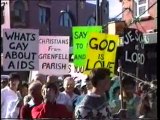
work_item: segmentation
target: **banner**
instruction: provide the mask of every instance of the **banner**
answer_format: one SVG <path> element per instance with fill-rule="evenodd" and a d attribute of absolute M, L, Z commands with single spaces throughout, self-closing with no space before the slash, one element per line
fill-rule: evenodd
<path fill-rule="evenodd" d="M 46 75 L 61 75 L 68 74 L 69 56 L 69 36 L 40 36 L 39 39 L 39 69 L 39 73 L 42 73 Z"/>
<path fill-rule="evenodd" d="M 143 69 L 143 67 L 145 63 L 144 45 L 144 41 L 142 32 L 139 31 L 139 30 L 131 28 L 127 28 L 125 29 L 124 30 L 124 45 L 123 50 L 122 65 L 123 71 L 127 72 L 127 73 L 129 72 L 136 75 L 138 74 L 138 71 L 142 73 L 140 74 L 145 74 L 141 72 L 145 71 Z M 137 66 L 139 70 L 137 71 L 136 72 Z"/>
<path fill-rule="evenodd" d="M 88 37 L 89 33 L 93 32 L 97 32 L 101 33 L 102 31 L 102 26 L 82 26 L 78 27 L 73 27 L 72 31 L 73 35 L 73 47 L 74 61 L 74 65 L 80 67 L 84 66 L 85 65 L 86 55 L 87 45 L 88 41 Z"/>
<path fill-rule="evenodd" d="M 10 28 L 10 1 L 8 0 L 1 0 L 1 37 L 3 37 L 3 29 L 5 28 L 7 28 L 5 29 Z"/>
<path fill-rule="evenodd" d="M 93 68 L 97 68 L 101 67 L 105 68 L 109 68 L 112 73 L 114 73 L 115 66 L 115 62 L 117 47 L 119 44 L 119 36 L 117 35 L 110 35 L 103 33 L 91 33 L 89 40 L 87 54 L 87 58 L 85 70 L 86 70 L 85 73 L 88 74 Z"/>
<path fill-rule="evenodd" d="M 38 42 L 39 32 L 38 30 L 30 29 L 3 29 L 3 66 L 4 71 L 23 71 L 38 70 L 38 64 L 39 66 L 38 57 L 38 53 L 39 49 Z"/>

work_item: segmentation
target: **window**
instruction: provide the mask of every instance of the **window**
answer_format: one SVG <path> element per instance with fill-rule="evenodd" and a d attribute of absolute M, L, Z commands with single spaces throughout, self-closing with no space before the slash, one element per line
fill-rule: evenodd
<path fill-rule="evenodd" d="M 91 16 L 88 20 L 87 23 L 88 26 L 92 26 L 96 25 L 96 22 L 95 17 Z"/>
<path fill-rule="evenodd" d="M 135 12 L 135 16 L 139 17 L 140 15 L 142 17 L 148 16 L 148 11 L 146 11 L 148 8 L 149 5 L 148 5 L 148 0 L 135 0 L 135 9 L 134 12 Z M 145 11 L 146 11 L 146 12 Z M 144 12 L 145 12 L 145 13 Z"/>
<path fill-rule="evenodd" d="M 46 7 L 41 7 L 40 5 L 39 10 L 39 23 L 42 24 L 47 24 L 49 22 L 50 14 L 50 9 Z"/>
<path fill-rule="evenodd" d="M 72 27 L 72 20 L 68 12 L 63 11 L 61 12 L 60 21 L 60 26 L 67 27 Z"/>
<path fill-rule="evenodd" d="M 23 22 L 24 24 L 25 20 L 25 5 L 24 4 L 21 0 L 17 0 L 14 5 L 14 13 L 15 21 L 18 22 Z"/>

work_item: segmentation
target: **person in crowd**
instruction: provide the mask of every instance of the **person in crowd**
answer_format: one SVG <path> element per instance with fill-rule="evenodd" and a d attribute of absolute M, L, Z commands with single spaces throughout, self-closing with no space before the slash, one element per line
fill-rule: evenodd
<path fill-rule="evenodd" d="M 8 85 L 8 82 L 9 78 L 5 77 L 1 77 L 1 89 L 2 89 Z"/>
<path fill-rule="evenodd" d="M 140 97 L 135 94 L 136 92 L 136 83 L 134 79 L 135 78 L 133 78 L 129 76 L 124 76 L 122 80 L 122 85 L 123 99 L 125 106 L 124 110 L 125 109 L 127 109 L 127 111 L 126 115 L 127 119 L 134 119 L 138 118 L 137 112 L 140 99 Z M 112 112 L 113 114 L 118 112 L 118 111 L 121 107 L 121 94 L 119 97 L 119 101 L 118 99 L 115 103 L 117 104 L 113 107 L 115 108 L 112 108 Z"/>
<path fill-rule="evenodd" d="M 28 91 L 29 95 L 25 97 L 29 97 L 29 101 L 28 99 L 29 102 L 25 103 L 21 108 L 20 113 L 20 118 L 23 119 L 32 119 L 31 112 L 31 111 L 33 107 L 38 105 L 42 103 L 43 99 L 43 98 L 41 94 L 42 85 L 41 82 L 37 81 L 35 81 L 30 84 L 29 85 Z"/>
<path fill-rule="evenodd" d="M 80 78 L 76 77 L 74 79 L 75 82 L 74 93 L 78 95 L 82 95 L 81 94 L 80 88 L 81 90 L 80 85 L 81 87 L 81 82 L 82 80 Z"/>
<path fill-rule="evenodd" d="M 20 82 L 20 76 L 16 73 L 11 73 L 9 76 L 9 86 L 8 84 L 5 88 L 1 89 L 1 118 L 9 118 L 7 117 L 11 118 L 9 116 L 13 109 L 11 109 L 15 106 L 12 107 L 10 106 L 12 101 L 17 101 L 18 97 L 17 92 L 18 86 Z"/>
<path fill-rule="evenodd" d="M 66 77 L 64 80 L 63 86 L 64 86 L 65 91 L 63 93 L 69 96 L 72 102 L 78 95 L 74 93 L 74 89 L 75 83 L 74 79 L 71 77 Z"/>
<path fill-rule="evenodd" d="M 120 88 L 120 80 L 119 76 L 115 76 L 111 78 L 111 86 L 109 90 L 109 98 L 108 96 L 109 100 L 109 104 L 111 108 L 111 109 L 115 107 L 116 102 L 119 100 Z M 113 113 L 115 112 L 113 111 L 112 111 Z"/>
<path fill-rule="evenodd" d="M 151 107 L 150 106 L 150 102 L 149 104 L 150 100 L 148 99 L 150 99 L 148 94 L 146 93 L 142 95 L 141 98 L 140 103 L 138 107 L 138 114 L 139 118 L 152 118 Z"/>
<path fill-rule="evenodd" d="M 59 104 L 65 105 L 69 111 L 72 111 L 72 100 L 71 102 L 70 97 L 62 92 L 60 92 L 59 88 L 59 84 L 58 77 L 53 75 L 52 76 L 48 76 L 47 79 L 47 83 L 55 83 L 57 85 L 58 89 L 57 93 L 56 102 Z"/>
<path fill-rule="evenodd" d="M 47 80 L 45 79 L 47 79 L 46 75 L 38 73 L 37 75 L 36 73 L 35 79 L 34 77 L 33 81 L 40 81 L 42 84 L 43 86 L 45 84 Z"/>
<path fill-rule="evenodd" d="M 81 95 L 79 96 L 75 99 L 74 98 L 73 105 L 73 109 L 75 109 L 75 108 L 79 103 L 80 105 L 80 103 L 87 93 L 87 89 L 86 85 L 87 87 L 87 82 L 90 82 L 86 80 L 89 80 L 87 79 L 85 80 L 82 80 L 81 83 L 81 88 L 80 89 Z"/>
<path fill-rule="evenodd" d="M 73 104 L 74 100 L 78 97 L 78 95 L 74 93 L 74 89 L 75 83 L 74 79 L 71 77 L 66 77 L 64 80 L 63 86 L 65 90 L 65 91 L 62 92 L 62 94 L 66 95 L 69 99 L 69 103 L 68 101 L 69 105 L 67 106 L 69 106 L 69 110 L 73 111 Z"/>
<path fill-rule="evenodd" d="M 55 83 L 49 82 L 45 84 L 42 89 L 42 95 L 44 100 L 42 101 L 44 102 L 39 105 L 34 107 L 33 108 L 31 112 L 32 114 L 32 118 L 36 119 L 43 118 L 72 118 L 72 112 L 69 112 L 65 106 L 60 104 L 57 104 L 56 102 L 56 98 L 58 90 L 57 85 Z"/>
<path fill-rule="evenodd" d="M 22 100 L 27 94 L 28 96 L 28 84 L 26 83 L 22 83 L 22 84 L 19 88 L 20 96 L 21 94 Z"/>
<path fill-rule="evenodd" d="M 144 84 L 145 83 L 142 82 L 138 83 L 136 94 L 139 96 L 141 96 L 143 91 L 142 92 L 142 87 Z"/>
<path fill-rule="evenodd" d="M 16 101 L 11 101 L 9 105 L 10 108 L 8 108 L 13 110 L 8 114 L 7 113 L 7 118 L 20 118 L 20 110 L 23 105 L 23 101 L 24 95 L 25 97 L 28 93 L 28 84 L 26 83 L 22 83 L 24 84 L 19 84 L 19 87 L 17 92 L 18 98 Z"/>
<path fill-rule="evenodd" d="M 93 87 L 92 86 L 92 91 L 86 95 L 80 103 L 80 104 L 76 106 L 74 115 L 75 119 L 82 120 L 86 119 L 102 120 L 102 119 L 105 120 L 105 119 L 109 120 L 113 117 L 111 117 L 111 112 L 106 101 L 106 97 L 105 92 L 106 91 L 109 89 L 110 85 L 110 80 L 109 75 L 110 77 L 110 73 L 109 69 L 103 68 L 96 68 L 98 69 L 93 69 L 88 77 L 88 78 L 91 82 Z"/>

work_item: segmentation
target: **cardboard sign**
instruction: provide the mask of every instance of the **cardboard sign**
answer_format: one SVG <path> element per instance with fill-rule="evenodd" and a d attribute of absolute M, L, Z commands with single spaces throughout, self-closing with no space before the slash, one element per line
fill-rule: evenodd
<path fill-rule="evenodd" d="M 87 75 L 93 68 L 97 68 L 101 67 L 105 68 L 109 68 L 112 73 L 114 73 L 115 66 L 115 62 L 117 47 L 119 44 L 119 37 L 116 35 L 108 35 L 104 33 L 91 33 L 88 45 L 87 55 L 87 59 L 86 63 L 85 72 Z"/>
<path fill-rule="evenodd" d="M 38 30 L 30 29 L 4 29 L 3 32 L 3 67 L 4 71 L 23 71 L 38 70 L 38 64 L 39 66 L 38 57 L 38 53 L 39 49 L 38 44 L 39 31 Z"/>
<path fill-rule="evenodd" d="M 124 71 L 129 72 L 135 74 L 136 74 L 136 67 L 142 68 L 143 65 L 144 67 L 145 62 L 144 45 L 144 41 L 142 32 L 139 31 L 139 30 L 131 28 L 126 28 L 128 29 L 124 29 L 124 44 L 123 51 L 122 66 Z M 143 69 L 142 71 L 144 71 Z"/>
<path fill-rule="evenodd" d="M 86 55 L 88 40 L 88 35 L 92 32 L 100 32 L 98 33 L 102 32 L 102 26 L 82 26 L 78 27 L 73 27 L 72 31 L 73 35 L 73 47 L 74 61 L 74 65 L 80 67 L 84 66 L 85 65 Z"/>
<path fill-rule="evenodd" d="M 61 75 L 68 74 L 69 56 L 69 36 L 40 36 L 39 39 L 39 72 L 48 75 Z"/>

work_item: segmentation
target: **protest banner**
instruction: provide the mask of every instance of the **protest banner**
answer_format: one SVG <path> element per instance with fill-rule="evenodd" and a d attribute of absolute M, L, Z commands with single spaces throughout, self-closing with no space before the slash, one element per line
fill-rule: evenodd
<path fill-rule="evenodd" d="M 124 44 L 123 48 L 122 63 L 122 67 L 124 72 L 131 73 L 135 75 L 138 74 L 136 70 L 138 66 L 139 70 L 137 71 L 141 72 L 141 74 L 145 74 L 143 73 L 142 73 L 144 64 L 145 64 L 145 60 L 144 47 L 144 41 L 142 32 L 139 31 L 139 30 L 132 28 L 128 28 L 124 29 Z"/>
<path fill-rule="evenodd" d="M 5 29 L 10 28 L 10 1 L 8 0 L 1 0 L 1 37 L 3 37 L 3 29 L 5 28 L 7 28 Z"/>
<path fill-rule="evenodd" d="M 38 55 L 39 61 L 39 73 L 42 73 L 46 75 L 61 75 L 68 74 L 69 56 L 69 36 L 40 36 L 39 39 L 39 57 Z"/>
<path fill-rule="evenodd" d="M 117 47 L 119 44 L 119 39 L 118 35 L 110 35 L 103 33 L 91 33 L 90 36 L 88 46 L 87 55 L 87 59 L 85 67 L 85 73 L 88 74 L 93 68 L 97 68 L 101 67 L 105 68 L 109 68 L 112 73 L 114 73 L 115 66 L 115 62 Z"/>
<path fill-rule="evenodd" d="M 3 29 L 3 66 L 4 71 L 23 71 L 38 70 L 38 64 L 39 66 L 38 59 L 38 49 L 39 51 L 38 43 L 39 31 L 34 29 Z"/>
<path fill-rule="evenodd" d="M 74 65 L 78 67 L 81 67 L 85 65 L 86 55 L 87 46 L 88 42 L 88 35 L 92 32 L 96 32 L 101 33 L 102 31 L 102 26 L 80 26 L 78 27 L 74 27 L 72 28 L 73 38 L 73 47 L 74 61 Z"/>

